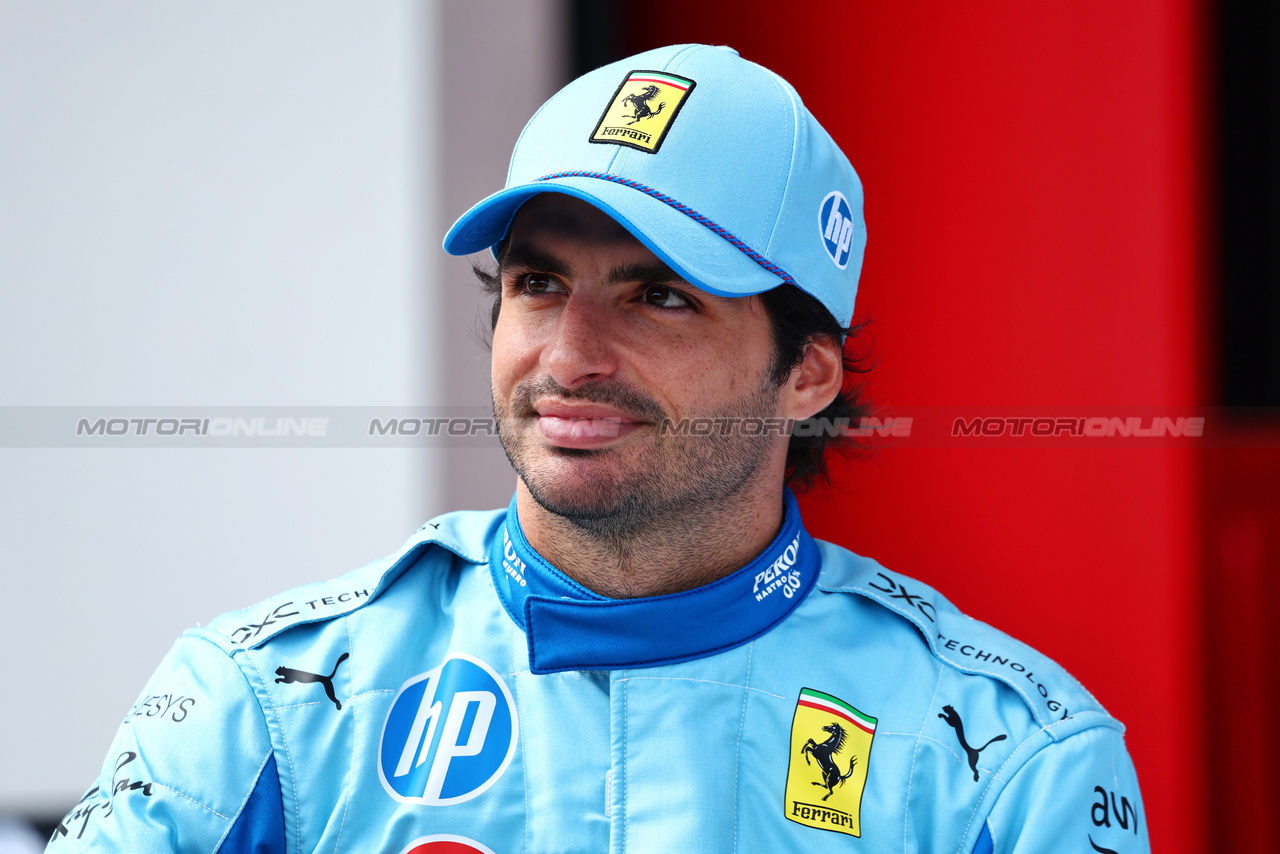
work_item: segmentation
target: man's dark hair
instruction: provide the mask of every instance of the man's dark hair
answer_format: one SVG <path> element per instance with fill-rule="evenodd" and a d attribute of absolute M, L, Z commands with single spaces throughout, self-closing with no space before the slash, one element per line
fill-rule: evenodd
<path fill-rule="evenodd" d="M 819 482 L 830 484 L 829 452 L 849 457 L 861 450 L 851 437 L 844 434 L 840 427 L 858 428 L 863 417 L 870 414 L 871 408 L 863 399 L 857 377 L 871 369 L 869 354 L 858 352 L 859 335 L 865 324 L 843 327 L 819 300 L 794 285 L 785 283 L 759 295 L 771 322 L 775 350 L 773 366 L 774 384 L 783 384 L 794 368 L 800 365 L 812 340 L 828 336 L 843 341 L 842 354 L 844 381 L 835 398 L 822 410 L 809 420 L 814 428 L 812 437 L 792 435 L 788 446 L 786 480 L 795 491 L 805 491 Z"/>
<path fill-rule="evenodd" d="M 802 492 L 820 483 L 830 483 L 829 453 L 850 457 L 862 450 L 839 426 L 856 428 L 872 409 L 863 399 L 856 378 L 870 369 L 868 354 L 854 354 L 851 347 L 866 324 L 843 327 L 819 300 L 793 285 L 785 283 L 759 295 L 770 320 L 775 351 L 771 372 L 774 383 L 779 386 L 803 360 L 811 341 L 828 336 L 844 341 L 842 356 L 845 378 L 842 387 L 830 404 L 809 420 L 812 435 L 791 435 L 786 462 L 786 481 L 795 491 Z M 483 292 L 493 298 L 487 341 L 496 327 L 501 307 L 501 280 L 499 275 L 473 264 L 473 270 Z"/>

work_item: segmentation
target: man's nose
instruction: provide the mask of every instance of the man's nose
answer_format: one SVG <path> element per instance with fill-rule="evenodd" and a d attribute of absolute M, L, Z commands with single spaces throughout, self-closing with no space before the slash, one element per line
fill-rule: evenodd
<path fill-rule="evenodd" d="M 612 325 L 607 311 L 592 300 L 571 296 L 565 303 L 556 320 L 552 337 L 542 351 L 541 362 L 553 379 L 563 387 L 572 389 L 584 383 L 612 375 L 617 366 L 610 333 Z"/>

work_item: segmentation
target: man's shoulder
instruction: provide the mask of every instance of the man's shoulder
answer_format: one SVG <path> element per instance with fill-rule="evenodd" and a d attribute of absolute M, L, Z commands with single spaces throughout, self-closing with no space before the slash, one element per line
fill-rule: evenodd
<path fill-rule="evenodd" d="M 918 655 L 926 656 L 951 671 L 989 679 L 1013 690 L 1038 725 L 1062 737 L 1082 727 L 1100 725 L 1123 729 L 1082 684 L 1054 660 L 996 628 L 965 614 L 931 586 L 887 568 L 875 561 L 828 542 L 818 541 L 824 562 L 817 586 L 821 593 L 850 595 L 862 607 L 889 616 L 903 630 L 898 638 L 909 638 Z"/>
<path fill-rule="evenodd" d="M 207 638 L 210 634 L 232 647 L 255 648 L 293 627 L 336 619 L 370 606 L 386 594 L 410 567 L 447 567 L 454 557 L 478 565 L 487 562 L 488 544 L 505 514 L 505 510 L 488 511 L 454 511 L 434 518 L 423 525 L 394 553 L 330 580 L 315 582 L 281 592 L 247 608 L 225 613 L 215 618 L 202 632 Z"/>

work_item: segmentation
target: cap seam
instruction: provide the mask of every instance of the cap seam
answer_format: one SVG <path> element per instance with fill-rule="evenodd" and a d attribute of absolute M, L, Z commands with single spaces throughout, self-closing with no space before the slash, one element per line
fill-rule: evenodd
<path fill-rule="evenodd" d="M 675 70 L 674 66 L 689 54 L 695 52 L 700 49 L 712 49 L 705 45 L 693 44 L 686 45 L 670 57 L 663 66 L 662 70 Z"/>
<path fill-rule="evenodd" d="M 777 182 L 773 201 L 777 206 L 770 231 L 763 244 L 766 248 L 771 247 L 782 217 L 782 207 L 794 173 L 794 167 L 799 139 L 799 111 L 789 87 L 784 85 L 779 75 L 769 69 L 765 69 L 774 83 L 780 90 L 786 102 L 792 106 L 792 121 L 791 148 L 783 180 Z"/>

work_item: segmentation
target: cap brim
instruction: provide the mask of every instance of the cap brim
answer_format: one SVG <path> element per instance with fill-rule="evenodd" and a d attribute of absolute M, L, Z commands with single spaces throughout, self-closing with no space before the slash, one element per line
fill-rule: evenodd
<path fill-rule="evenodd" d="M 683 278 L 703 290 L 721 296 L 745 296 L 769 290 L 785 282 L 782 276 L 771 272 L 724 236 L 673 206 L 642 191 L 609 180 L 582 176 L 566 176 L 507 188 L 482 200 L 456 221 L 444 239 L 444 250 L 453 255 L 463 255 L 487 249 L 494 251 L 505 238 L 516 213 L 523 203 L 539 193 L 556 192 L 582 199 L 608 214 Z"/>

